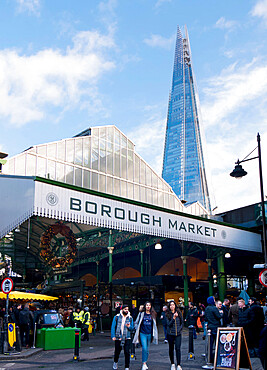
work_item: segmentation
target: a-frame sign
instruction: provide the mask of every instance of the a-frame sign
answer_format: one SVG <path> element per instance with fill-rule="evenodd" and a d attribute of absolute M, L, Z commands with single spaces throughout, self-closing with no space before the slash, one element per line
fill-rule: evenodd
<path fill-rule="evenodd" d="M 244 331 L 242 327 L 228 327 L 224 328 L 218 328 L 217 333 L 216 347 L 215 351 L 214 366 L 214 370 L 224 370 L 233 369 L 238 370 L 241 368 L 243 368 L 252 370 L 252 367 Z"/>

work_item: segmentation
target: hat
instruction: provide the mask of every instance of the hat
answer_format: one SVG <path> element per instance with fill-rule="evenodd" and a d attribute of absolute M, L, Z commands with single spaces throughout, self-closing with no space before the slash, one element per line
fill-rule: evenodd
<path fill-rule="evenodd" d="M 84 309 L 85 311 L 89 311 L 89 307 L 85 307 Z"/>
<path fill-rule="evenodd" d="M 207 298 L 207 303 L 211 305 L 215 305 L 214 297 L 212 296 L 211 296 Z"/>
<path fill-rule="evenodd" d="M 122 310 L 127 307 L 129 308 L 129 305 L 125 304 L 124 305 L 123 304 L 121 308 Z"/>

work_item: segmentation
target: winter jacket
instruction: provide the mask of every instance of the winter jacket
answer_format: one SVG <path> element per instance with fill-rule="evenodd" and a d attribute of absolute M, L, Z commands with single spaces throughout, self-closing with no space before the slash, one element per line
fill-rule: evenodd
<path fill-rule="evenodd" d="M 183 326 L 183 322 L 182 317 L 178 315 L 179 316 L 174 319 L 172 314 L 171 317 L 166 316 L 167 326 L 167 334 L 169 335 L 176 336 L 181 334 Z"/>
<path fill-rule="evenodd" d="M 205 320 L 208 324 L 207 328 L 211 330 L 213 334 L 217 332 L 217 328 L 220 327 L 221 317 L 221 315 L 218 309 L 215 305 L 208 305 L 205 310 Z"/>
<path fill-rule="evenodd" d="M 133 341 L 133 343 L 139 343 L 140 341 L 139 337 L 141 325 L 144 317 L 144 312 L 140 312 L 137 317 L 136 321 L 135 322 L 135 328 L 136 330 L 135 335 Z M 153 341 L 153 343 L 158 344 L 158 332 L 157 328 L 156 319 L 153 318 L 153 322 L 152 335 L 151 341 Z"/>
<path fill-rule="evenodd" d="M 229 310 L 229 319 L 230 323 L 234 324 L 233 325 L 233 326 L 237 326 L 238 321 L 238 317 L 239 311 L 238 303 L 236 303 L 232 305 Z"/>
<path fill-rule="evenodd" d="M 162 325 L 166 327 L 167 325 L 167 321 L 165 311 L 162 311 L 160 318 L 162 322 Z"/>
<path fill-rule="evenodd" d="M 226 327 L 229 323 L 230 322 L 229 317 L 229 308 L 224 305 L 222 305 L 223 317 L 222 316 L 223 322 L 223 326 Z"/>
<path fill-rule="evenodd" d="M 243 308 L 239 308 L 238 313 L 238 319 L 237 326 L 245 328 L 249 326 L 251 324 L 252 320 L 252 318 L 249 306 L 244 306 Z"/>
<path fill-rule="evenodd" d="M 198 313 L 198 311 L 196 307 L 192 307 L 194 308 L 189 308 L 187 314 L 186 319 L 188 326 L 192 325 L 195 326 L 197 325 Z"/>

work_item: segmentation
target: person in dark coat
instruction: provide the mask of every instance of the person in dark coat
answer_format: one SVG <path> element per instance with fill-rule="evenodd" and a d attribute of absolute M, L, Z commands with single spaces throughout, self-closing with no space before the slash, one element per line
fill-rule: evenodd
<path fill-rule="evenodd" d="M 185 321 L 187 322 L 188 326 L 188 327 L 192 325 L 194 326 L 194 332 L 193 330 L 194 339 L 197 339 L 196 328 L 197 327 L 198 311 L 197 309 L 192 302 L 189 302 L 189 307 Z"/>
<path fill-rule="evenodd" d="M 208 305 L 205 310 L 205 319 L 207 323 L 207 329 L 212 331 L 211 332 L 210 348 L 211 358 L 211 362 L 213 362 L 214 358 L 214 347 L 216 342 L 217 330 L 219 326 L 220 328 L 221 319 L 221 315 L 218 309 L 215 305 L 215 301 L 213 296 L 209 296 L 207 300 Z"/>
<path fill-rule="evenodd" d="M 26 303 L 23 309 L 19 313 L 19 324 L 20 328 L 21 340 L 22 346 L 24 343 L 24 335 L 25 337 L 25 345 L 28 349 L 29 345 L 29 333 L 32 326 L 33 318 L 32 312 L 29 309 L 29 303 Z"/>
<path fill-rule="evenodd" d="M 267 370 L 267 326 L 263 326 L 265 327 L 261 330 L 259 342 L 259 356 L 264 370 Z"/>
<path fill-rule="evenodd" d="M 236 302 L 230 307 L 229 312 L 229 321 L 232 326 L 236 327 L 238 322 L 238 314 L 239 312 L 238 301 L 240 298 L 238 297 Z"/>
<path fill-rule="evenodd" d="M 246 302 L 242 299 L 239 299 L 238 304 L 239 309 L 238 314 L 238 319 L 237 326 L 239 327 L 243 327 L 248 347 L 250 355 L 250 357 L 255 357 L 254 352 L 253 336 L 251 330 L 251 323 L 252 321 L 251 310 L 249 306 L 244 303 Z"/>
<path fill-rule="evenodd" d="M 176 370 L 176 367 L 174 361 L 174 348 L 175 346 L 177 365 L 177 370 L 183 370 L 180 365 L 181 359 L 181 344 L 183 323 L 183 319 L 182 314 L 176 303 L 173 300 L 169 302 L 167 311 L 166 312 L 167 331 L 167 335 L 169 346 L 169 356 L 171 364 L 171 370 Z"/>
<path fill-rule="evenodd" d="M 252 344 L 255 352 L 255 356 L 257 356 L 258 352 L 259 344 L 260 333 L 264 326 L 264 317 L 263 308 L 259 305 L 257 303 L 256 298 L 252 297 L 249 299 L 250 309 L 250 330 L 251 338 L 253 339 L 253 343 Z"/>
<path fill-rule="evenodd" d="M 222 322 L 223 320 L 223 327 L 227 327 L 228 326 L 230 322 L 229 317 L 230 303 L 229 299 L 224 299 L 221 309 L 222 309 L 223 313 Z"/>
<path fill-rule="evenodd" d="M 168 308 L 166 305 L 164 305 L 162 311 L 160 318 L 162 323 L 164 332 L 165 340 L 164 340 L 166 344 L 168 342 L 167 337 L 167 325 L 166 312 Z"/>

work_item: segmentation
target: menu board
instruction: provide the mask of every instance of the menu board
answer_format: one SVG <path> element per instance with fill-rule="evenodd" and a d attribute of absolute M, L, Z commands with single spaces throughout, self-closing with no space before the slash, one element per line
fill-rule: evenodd
<path fill-rule="evenodd" d="M 217 335 L 215 355 L 214 365 L 214 369 L 234 369 L 236 370 L 240 368 L 240 356 L 242 351 L 242 367 L 252 369 L 249 355 L 246 341 L 244 333 L 243 328 L 226 327 L 228 328 L 218 328 Z"/>

